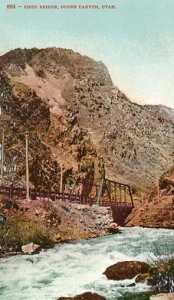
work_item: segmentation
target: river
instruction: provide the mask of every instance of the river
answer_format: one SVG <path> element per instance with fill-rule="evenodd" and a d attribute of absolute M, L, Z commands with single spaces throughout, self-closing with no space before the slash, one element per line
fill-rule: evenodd
<path fill-rule="evenodd" d="M 126 286 L 135 280 L 119 281 L 107 280 L 103 273 L 108 266 L 119 261 L 132 260 L 151 261 L 174 253 L 174 231 L 165 229 L 121 228 L 122 233 L 93 239 L 85 240 L 57 245 L 52 249 L 43 251 L 39 254 L 31 256 L 26 255 L 4 258 L 0 260 L 0 300 L 55 300 L 61 296 L 72 296 L 87 291 L 94 291 L 104 296 L 109 300 L 116 300 L 119 296 L 123 295 L 127 292 L 138 292 L 147 290 L 149 288 L 144 284 L 138 284 L 134 287 Z"/>

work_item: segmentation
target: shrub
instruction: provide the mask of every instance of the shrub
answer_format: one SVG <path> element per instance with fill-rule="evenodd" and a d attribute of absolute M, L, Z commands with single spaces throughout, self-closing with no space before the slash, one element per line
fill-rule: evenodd
<path fill-rule="evenodd" d="M 40 222 L 36 222 L 29 220 L 14 220 L 12 221 L 7 221 L 5 225 L 4 226 L 0 228 L 0 243 L 1 247 L 6 248 L 20 248 L 22 245 L 27 244 L 31 242 L 38 244 L 42 247 L 49 247 L 53 245 L 53 239 L 49 232 Z"/>
<path fill-rule="evenodd" d="M 152 294 L 152 292 L 141 292 L 139 293 L 127 293 L 123 296 L 119 297 L 118 300 L 149 300 L 149 299 Z"/>
<path fill-rule="evenodd" d="M 174 291 L 174 258 L 170 258 L 159 262 L 159 264 L 153 268 L 152 267 L 149 274 L 150 276 L 148 283 L 152 285 L 155 293 L 173 293 Z"/>

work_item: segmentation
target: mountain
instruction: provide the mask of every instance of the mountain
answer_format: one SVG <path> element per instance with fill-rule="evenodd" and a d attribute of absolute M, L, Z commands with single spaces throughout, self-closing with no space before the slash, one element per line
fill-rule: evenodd
<path fill-rule="evenodd" d="M 145 189 L 153 185 L 154 181 L 167 169 L 173 165 L 174 153 L 174 113 L 172 109 L 161 106 L 142 106 L 131 102 L 113 83 L 107 69 L 103 63 L 81 55 L 70 50 L 56 48 L 34 49 L 18 49 L 11 51 L 0 57 L 1 106 L 3 110 L 0 119 L 0 124 L 5 130 L 5 151 L 6 165 L 10 166 L 16 164 L 18 176 L 23 178 L 25 174 L 25 139 L 24 132 L 29 130 L 30 180 L 34 186 L 52 190 L 59 188 L 60 174 L 60 166 L 63 166 L 63 181 L 71 186 L 75 179 L 79 178 L 89 185 L 104 174 L 111 179 L 131 184 L 135 189 L 139 187 Z"/>

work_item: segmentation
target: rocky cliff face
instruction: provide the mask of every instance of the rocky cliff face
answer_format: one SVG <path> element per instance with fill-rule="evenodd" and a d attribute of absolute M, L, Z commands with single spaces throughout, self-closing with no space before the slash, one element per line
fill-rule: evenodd
<path fill-rule="evenodd" d="M 139 203 L 133 211 L 128 217 L 126 222 L 128 227 L 129 226 L 155 227 L 164 228 L 170 228 L 174 229 L 174 166 L 171 170 L 162 175 L 159 181 L 159 185 L 154 187 L 153 191 L 142 199 L 140 199 Z"/>
<path fill-rule="evenodd" d="M 174 150 L 173 140 L 174 132 L 173 110 L 164 107 L 142 106 L 131 102 L 119 89 L 114 86 L 107 70 L 102 62 L 97 62 L 92 59 L 69 50 L 52 48 L 46 49 L 35 49 L 25 50 L 17 49 L 0 57 L 1 83 L 1 105 L 4 111 L 0 118 L 0 122 L 6 132 L 6 164 L 16 163 L 19 176 L 24 176 L 25 170 L 24 135 L 20 132 L 30 131 L 30 181 L 37 187 L 43 187 L 49 189 L 59 189 L 60 166 L 62 163 L 64 172 L 64 181 L 71 185 L 76 177 L 91 183 L 105 172 L 106 177 L 146 188 L 153 184 L 156 177 L 173 164 Z"/>

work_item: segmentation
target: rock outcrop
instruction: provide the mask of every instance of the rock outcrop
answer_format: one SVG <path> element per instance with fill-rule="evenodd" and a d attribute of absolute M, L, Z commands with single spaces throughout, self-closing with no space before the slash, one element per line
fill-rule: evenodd
<path fill-rule="evenodd" d="M 100 177 L 103 172 L 111 179 L 128 183 L 145 189 L 153 184 L 157 174 L 162 174 L 164 170 L 173 164 L 173 138 L 174 114 L 173 110 L 165 107 L 143 106 L 131 102 L 119 89 L 114 86 L 107 70 L 103 63 L 97 62 L 90 58 L 76 53 L 71 50 L 51 48 L 35 49 L 16 49 L 0 57 L 0 96 L 1 107 L 0 126 L 5 129 L 6 166 L 9 171 L 7 177 L 16 180 L 23 179 L 25 172 L 25 159 L 24 155 L 25 139 L 24 135 L 25 131 L 29 131 L 29 147 L 30 159 L 29 163 L 31 184 L 38 188 L 50 190 L 58 190 L 60 186 L 59 182 L 61 165 L 63 166 L 63 182 L 71 188 L 77 179 L 86 182 L 87 190 L 82 193 L 88 193 L 91 184 Z M 13 168 L 15 164 L 17 169 Z"/>
<path fill-rule="evenodd" d="M 84 238 L 99 236 L 103 235 L 108 233 L 108 228 L 113 222 L 112 214 L 110 208 L 104 207 L 84 205 L 74 204 L 69 204 L 58 202 L 53 204 L 54 207 L 61 215 L 60 233 L 61 239 L 64 235 L 64 239 L 68 240 L 73 238 L 74 239 L 78 239 L 79 237 Z"/>
<path fill-rule="evenodd" d="M 145 227 L 174 228 L 174 168 L 171 168 L 171 170 L 162 175 L 159 181 L 158 189 L 156 185 L 150 194 L 145 195 L 144 199 L 139 199 L 138 203 L 132 212 L 128 217 L 126 221 L 126 226 L 140 226 Z"/>

